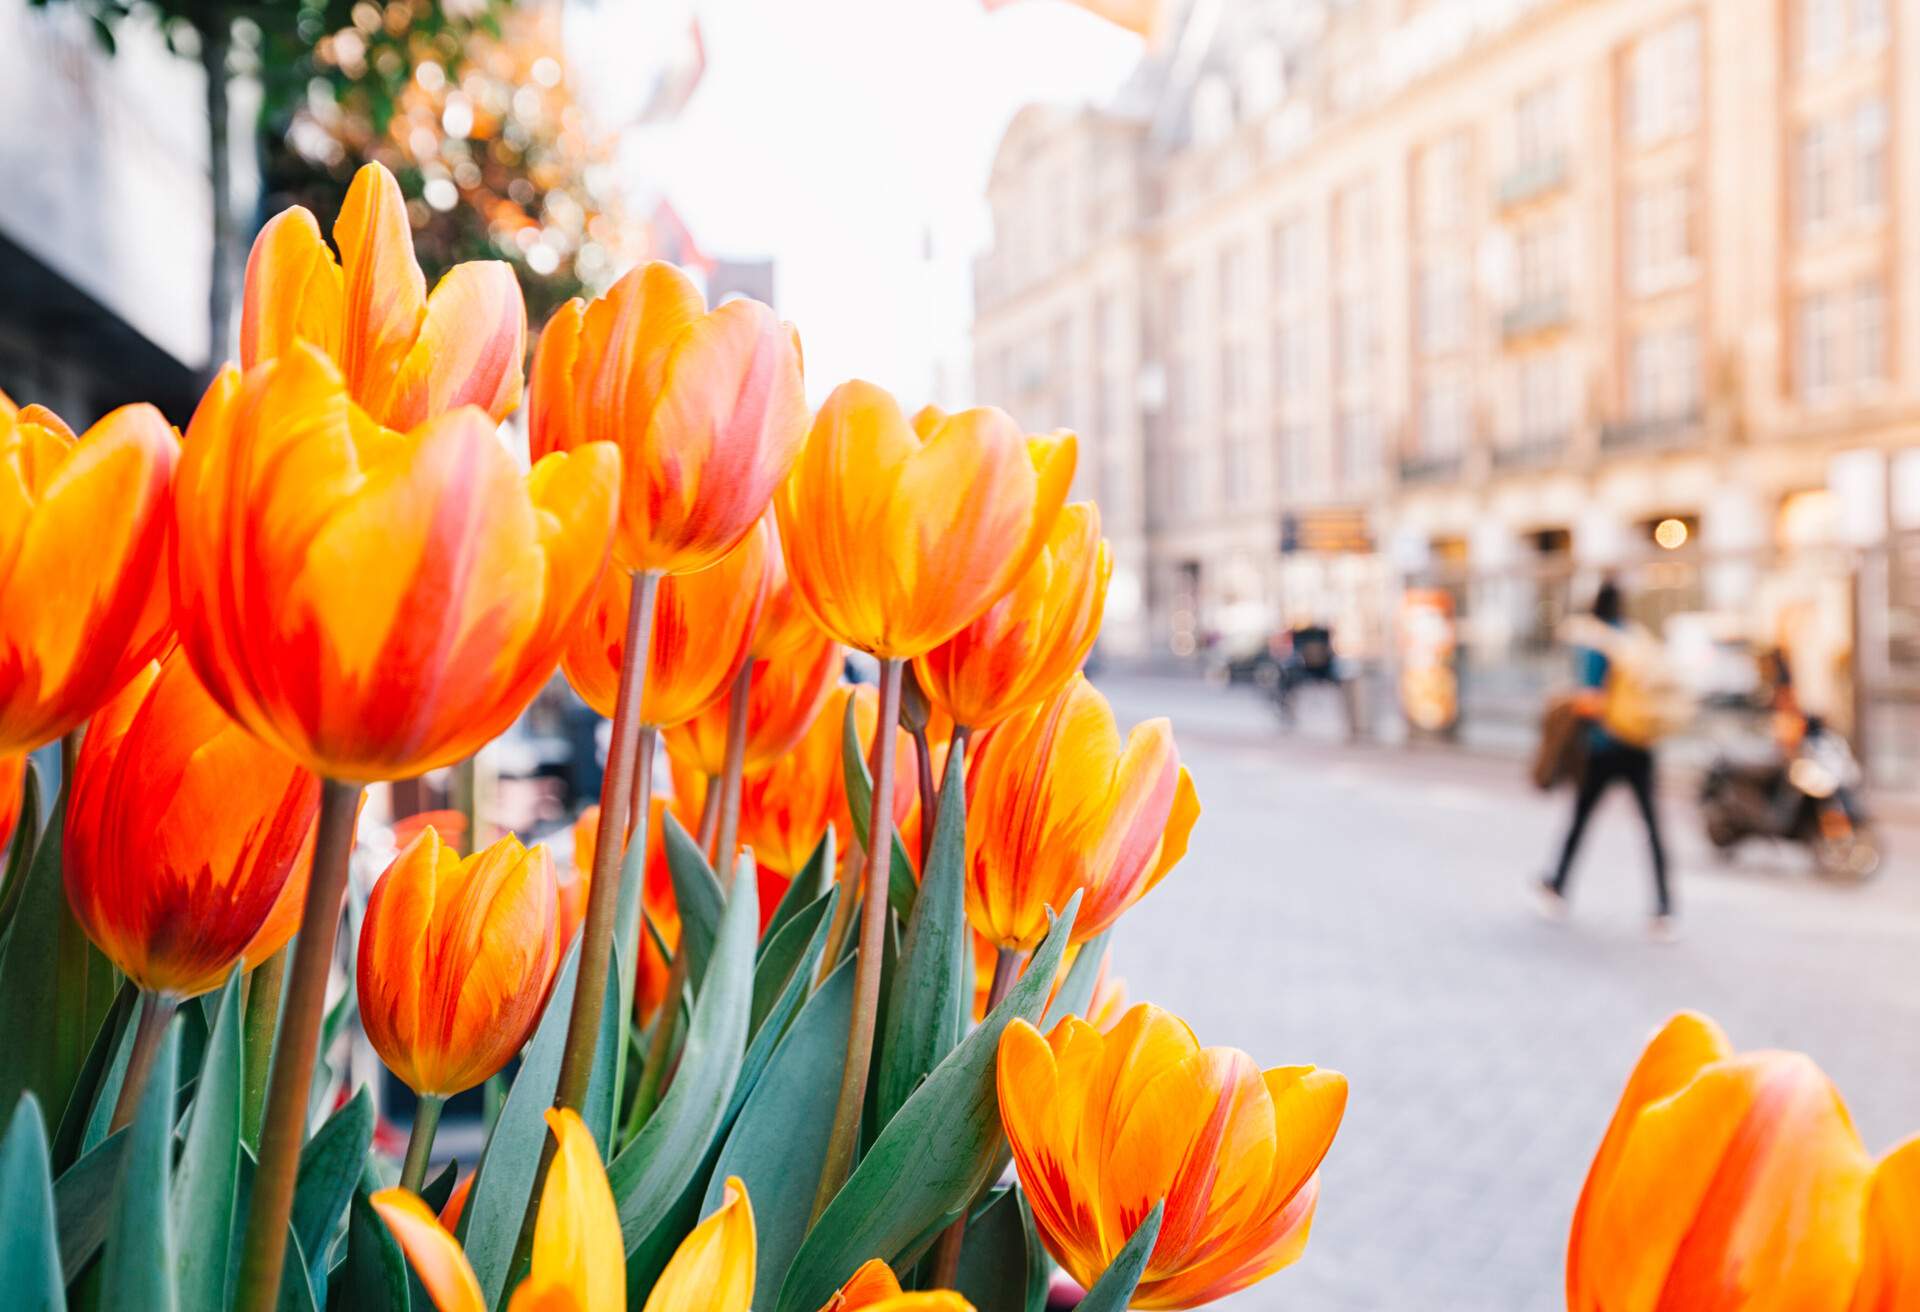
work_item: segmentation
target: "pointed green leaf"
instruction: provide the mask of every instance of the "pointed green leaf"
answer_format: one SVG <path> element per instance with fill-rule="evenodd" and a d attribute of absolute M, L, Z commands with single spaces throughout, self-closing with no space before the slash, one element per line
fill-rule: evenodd
<path fill-rule="evenodd" d="M 141 1309 L 145 1312 L 171 1312 L 178 1306 L 175 1285 L 175 1255 L 168 1199 L 178 1061 L 178 1025 L 168 1026 L 128 1131 L 128 1140 L 115 1188 L 102 1259 L 101 1307 L 113 1309 Z"/>
<path fill-rule="evenodd" d="M 129 1138 L 127 1130 L 114 1133 L 55 1179 L 54 1198 L 59 1224 L 58 1238 L 62 1267 L 72 1281 L 101 1249 L 111 1220 L 114 1191 Z"/>
<path fill-rule="evenodd" d="M 966 1231 L 955 1288 L 980 1312 L 1044 1312 L 1050 1274 L 1050 1261 L 1034 1235 L 1019 1189 L 1010 1187 L 993 1192 L 983 1206 L 974 1211 Z"/>
<path fill-rule="evenodd" d="M 954 1048 L 971 1016 L 974 992 L 973 935 L 965 912 L 965 852 L 964 739 L 956 734 L 948 760 L 946 779 L 928 852 L 925 875 L 906 925 L 900 965 L 888 992 L 887 1012 L 875 1075 L 876 1123 L 885 1125 L 932 1070 Z"/>
<path fill-rule="evenodd" d="M 1003 1000 L 926 1079 L 885 1127 L 812 1229 L 783 1285 L 777 1307 L 784 1312 L 813 1312 L 825 1303 L 848 1273 L 875 1256 L 897 1265 L 910 1260 L 965 1208 L 986 1183 L 1001 1136 L 994 1069 L 1000 1035 L 1015 1016 L 1031 1022 L 1041 1017 L 1082 897 L 1076 892 L 1035 954 L 1032 964 Z"/>
<path fill-rule="evenodd" d="M 457 1234 L 491 1308 L 501 1301 L 547 1131 L 543 1113 L 553 1102 L 578 973 L 579 944 L 577 938 L 560 973 L 540 1024 L 528 1046 L 482 1154 Z"/>
<path fill-rule="evenodd" d="M 66 1305 L 63 1274 L 59 1254 L 48 1142 L 39 1107 L 30 1094 L 17 1103 L 4 1138 L 0 1138 L 0 1213 L 6 1220 L 0 1227 L 0 1290 L 5 1290 L 8 1304 L 30 1312 L 64 1312 Z"/>
<path fill-rule="evenodd" d="M 63 788 L 28 868 L 0 966 L 0 1033 L 7 1036 L 7 1059 L 0 1063 L 0 1108 L 14 1106 L 23 1092 L 32 1091 L 43 1107 L 65 1109 L 93 1040 L 119 986 L 118 972 L 87 938 L 69 910 L 62 879 L 61 857 L 67 798 Z"/>
<path fill-rule="evenodd" d="M 1128 1307 L 1149 1261 L 1162 1225 L 1164 1205 L 1163 1201 L 1157 1203 L 1103 1274 L 1078 1305 L 1079 1312 L 1123 1312 Z"/>
<path fill-rule="evenodd" d="M 735 883 L 719 925 L 708 970 L 708 983 L 697 996 L 676 1072 L 664 1098 L 637 1136 L 611 1163 L 609 1174 L 629 1252 L 633 1251 L 666 1215 L 687 1185 L 718 1133 L 737 1079 L 746 1046 L 753 988 L 753 967 L 759 927 L 755 880 L 748 877 Z"/>
<path fill-rule="evenodd" d="M 371 1206 L 369 1193 L 357 1188 L 350 1203 L 346 1258 L 330 1280 L 329 1308 L 344 1312 L 411 1312 L 407 1264 L 398 1242 Z"/>
<path fill-rule="evenodd" d="M 460 1173 L 460 1163 L 457 1158 L 450 1161 L 420 1189 L 418 1196 L 437 1214 L 443 1211 L 459 1181 Z"/>
<path fill-rule="evenodd" d="M 114 1068 L 124 1069 L 126 1050 L 139 996 L 137 987 L 127 980 L 122 986 L 94 1038 L 54 1135 L 53 1160 L 57 1170 L 63 1170 L 94 1145 L 86 1141 L 96 1106 L 105 1101 L 109 1111 L 118 1094 L 119 1080 Z"/>
<path fill-rule="evenodd" d="M 0 946 L 4 945 L 7 933 L 13 921 L 26 880 L 26 873 L 39 840 L 41 795 L 37 767 L 29 760 L 26 768 L 21 803 L 4 871 L 4 882 L 0 882 Z"/>
<path fill-rule="evenodd" d="M 369 1090 L 364 1086 L 322 1126 L 302 1149 L 291 1218 L 292 1228 L 306 1257 L 315 1300 L 324 1299 L 330 1252 L 336 1227 L 346 1211 L 372 1140 L 375 1116 Z"/>
<path fill-rule="evenodd" d="M 842 763 L 848 804 L 857 843 L 863 849 L 869 846 L 873 786 L 857 733 L 854 699 L 849 697 L 843 717 Z M 918 885 L 911 862 L 896 827 L 892 842 L 892 859 L 889 872 L 889 901 L 896 914 L 904 921 L 910 914 Z"/>
<path fill-rule="evenodd" d="M 844 1066 L 853 996 L 854 963 L 843 961 L 807 1001 L 742 1110 L 712 1172 L 702 1212 L 710 1213 L 720 1205 L 727 1177 L 741 1177 L 754 1207 L 758 1255 L 754 1307 L 761 1312 L 774 1308 L 787 1269 L 805 1237 L 837 1102 L 840 1073 Z"/>
<path fill-rule="evenodd" d="M 762 954 L 767 945 L 791 919 L 816 901 L 835 885 L 836 857 L 836 836 L 831 822 L 815 850 L 799 873 L 794 876 L 776 908 L 762 937 Z"/>
<path fill-rule="evenodd" d="M 756 967 L 750 1026 L 750 1032 L 757 1035 L 791 982 L 798 962 L 810 952 L 814 940 L 819 937 L 824 948 L 823 924 L 829 920 L 838 895 L 838 887 L 833 887 L 777 929 L 771 929 L 762 942 Z"/>
<path fill-rule="evenodd" d="M 241 973 L 237 968 L 225 987 L 218 991 L 214 1026 L 202 1064 L 170 1203 L 176 1243 L 176 1283 L 183 1308 L 218 1308 L 224 1299 L 239 1166 L 242 1065 L 240 987 Z"/>
<path fill-rule="evenodd" d="M 726 894 L 697 844 L 671 812 L 665 812 L 663 842 L 681 922 L 680 945 L 689 955 L 688 983 L 697 995 L 706 970 L 726 901 Z"/>
<path fill-rule="evenodd" d="M 611 957 L 593 1064 L 580 1113 L 604 1159 L 612 1142 L 615 1112 L 615 1081 L 622 1050 L 627 1042 L 628 1023 L 621 992 L 622 953 L 616 941 L 610 947 Z"/>
<path fill-rule="evenodd" d="M 107 1135 L 123 1084 L 132 1049 L 138 1018 L 152 1003 L 151 998 L 136 992 L 135 1011 L 122 1029 L 110 1060 L 101 1075 L 98 1091 L 87 1114 L 80 1140 L 81 1153 L 90 1152 L 102 1142 Z M 75 1093 L 70 1102 L 78 1100 L 81 1081 L 76 1080 Z"/>
<path fill-rule="evenodd" d="M 1043 1033 L 1050 1033 L 1054 1026 L 1070 1014 L 1084 1017 L 1091 1002 L 1112 933 L 1109 929 L 1082 945 L 1039 1026 Z"/>

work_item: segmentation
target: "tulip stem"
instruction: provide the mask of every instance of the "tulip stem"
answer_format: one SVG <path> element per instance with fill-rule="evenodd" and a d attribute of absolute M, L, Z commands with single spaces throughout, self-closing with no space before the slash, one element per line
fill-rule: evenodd
<path fill-rule="evenodd" d="M 445 1103 L 443 1096 L 420 1095 L 410 1133 L 408 1145 L 399 1183 L 401 1187 L 417 1195 L 424 1184 L 429 1165 L 432 1147 Z"/>
<path fill-rule="evenodd" d="M 341 911 L 346 892 L 361 786 L 327 779 L 322 784 L 312 868 L 286 987 L 282 1033 L 273 1053 L 259 1153 L 235 1305 L 236 1312 L 271 1312 L 277 1304 L 299 1158 L 305 1137 L 312 1080 Z"/>
<path fill-rule="evenodd" d="M 621 899 L 620 874 L 628 828 L 628 814 L 641 742 L 641 706 L 653 636 L 655 602 L 660 575 L 652 570 L 632 574 L 628 615 L 596 841 L 596 846 L 580 940 L 580 955 L 567 1035 L 553 1104 L 556 1108 L 578 1110 L 584 1100 L 593 1066 Z M 557 1142 L 550 1134 L 546 1138 L 529 1197 L 515 1257 L 516 1269 L 530 1253 L 539 1203 Z M 645 843 L 645 812 L 634 829 L 635 841 Z"/>
<path fill-rule="evenodd" d="M 921 813 L 919 844 L 919 857 L 923 878 L 928 859 L 932 837 L 938 813 L 938 800 L 932 767 L 931 750 L 925 726 L 912 727 L 917 765 L 917 781 Z"/>
<path fill-rule="evenodd" d="M 84 727 L 71 730 L 60 738 L 61 787 L 71 797 L 72 785 L 84 730 Z"/>
<path fill-rule="evenodd" d="M 855 895 L 864 871 L 865 850 L 856 844 L 846 852 L 844 878 L 840 896 L 836 901 L 829 926 L 827 939 L 817 973 L 815 988 L 823 984 L 839 962 L 847 931 L 859 899 Z"/>
<path fill-rule="evenodd" d="M 168 995 L 142 990 L 140 1012 L 135 1028 L 129 1057 L 109 1127 L 109 1133 L 122 1129 L 132 1121 L 166 1030 L 179 1006 L 179 999 Z"/>
<path fill-rule="evenodd" d="M 942 1234 L 934 1250 L 931 1288 L 936 1290 L 952 1288 L 957 1278 L 968 1220 L 965 1210 Z M 986 1013 L 990 1014 L 1004 999 L 1017 979 L 1020 954 L 1017 950 L 1002 946 L 998 951 L 986 1006 Z M 965 742 L 959 735 L 964 730 L 956 730 L 956 739 Z"/>
<path fill-rule="evenodd" d="M 242 1138 L 249 1146 L 257 1149 L 266 1097 L 268 1076 L 290 948 L 283 946 L 252 971 L 246 983 L 243 1053 Z"/>
<path fill-rule="evenodd" d="M 720 790 L 718 836 L 713 852 L 714 865 L 723 887 L 730 889 L 735 863 L 734 859 L 738 828 L 754 659 L 750 654 L 743 663 L 734 683 L 729 706 L 726 741 Z"/>
<path fill-rule="evenodd" d="M 713 847 L 717 833 L 719 814 L 719 776 L 703 775 L 704 783 L 703 798 L 698 831 L 695 837 L 702 851 L 709 852 Z"/>
<path fill-rule="evenodd" d="M 888 890 L 893 839 L 893 781 L 903 666 L 897 657 L 880 661 L 879 710 L 876 726 L 870 819 L 859 948 L 855 970 L 854 997 L 846 1055 L 836 1111 L 813 1208 L 816 1221 L 850 1175 L 858 1143 L 876 1024 L 886 920 L 889 913 Z"/>

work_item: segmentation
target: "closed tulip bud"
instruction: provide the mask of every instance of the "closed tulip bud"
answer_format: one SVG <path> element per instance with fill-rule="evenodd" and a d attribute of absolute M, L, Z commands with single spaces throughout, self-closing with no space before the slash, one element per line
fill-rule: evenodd
<path fill-rule="evenodd" d="M 542 460 L 528 473 L 518 468 L 483 412 L 466 407 L 404 433 L 379 428 L 351 401 L 341 371 L 321 352 L 300 343 L 243 375 L 229 368 L 211 386 L 190 425 L 175 504 L 176 614 L 187 653 L 215 700 L 250 730 L 324 777 L 359 782 L 408 776 L 467 757 L 505 728 L 546 681 L 576 629 L 604 569 L 613 526 L 619 454 L 605 444 Z"/>
<path fill-rule="evenodd" d="M 318 807 L 319 785 L 313 777 L 232 722 L 204 691 L 177 650 L 162 664 L 149 665 L 94 716 L 76 762 L 64 837 L 63 870 L 69 904 L 86 934 L 141 990 L 177 999 L 198 995 L 221 985 L 269 917 L 305 845 Z"/>
<path fill-rule="evenodd" d="M 0 757 L 0 854 L 7 850 L 17 829 L 24 800 L 24 786 L 27 761 L 25 753 Z"/>
<path fill-rule="evenodd" d="M 533 366 L 530 436 L 535 454 L 569 450 L 600 439 L 619 444 L 626 465 L 615 559 L 627 570 L 681 574 L 703 569 L 731 551 L 759 519 L 800 450 L 807 418 L 798 338 L 764 304 L 742 297 L 707 311 L 702 295 L 685 275 L 669 264 L 653 262 L 632 270 L 591 305 L 572 300 L 555 313 L 541 334 Z"/>
<path fill-rule="evenodd" d="M 1305 1250 L 1319 1188 L 1319 1167 L 1346 1110 L 1346 1075 L 1307 1066 L 1283 1066 L 1263 1073 L 1250 1056 L 1226 1047 L 1203 1048 L 1180 1017 L 1141 1003 L 1107 1034 L 1070 1015 L 1047 1035 L 1017 1019 L 999 1036 L 1000 1117 L 1046 1250 L 1083 1286 L 1100 1279 L 1146 1214 L 1165 1199 L 1165 1218 L 1132 1303 L 1139 1308 L 1188 1308 L 1233 1294 L 1289 1265 Z"/>
<path fill-rule="evenodd" d="M 1005 412 L 982 408 L 941 417 L 917 433 L 888 393 L 870 384 L 852 381 L 836 389 L 817 415 L 801 457 L 774 500 L 793 587 L 818 624 L 841 642 L 884 659 L 911 658 L 927 653 L 977 618 L 1014 585 L 1046 542 L 1073 476 L 1077 440 L 1069 432 L 1029 438 Z"/>
<path fill-rule="evenodd" d="M 370 162 L 356 173 L 333 229 L 340 259 L 327 247 L 311 212 L 292 206 L 267 222 L 255 242 L 246 269 L 240 336 L 242 369 L 290 352 L 299 340 L 323 351 L 336 363 L 356 406 L 384 427 L 406 430 L 465 405 L 477 406 L 499 422 L 517 407 L 522 396 L 526 332 L 525 308 L 517 279 L 505 261 L 459 263 L 429 293 L 413 250 L 411 227 L 399 184 L 383 165 Z"/>
<path fill-rule="evenodd" d="M 1047 909 L 1060 910 L 1077 889 L 1086 892 L 1072 931 L 1076 944 L 1096 937 L 1161 880 L 1183 855 L 1200 807 L 1189 774 L 1179 762 L 1169 724 L 1164 718 L 1137 725 L 1123 744 L 1107 699 L 1077 674 L 1051 699 L 1003 723 L 990 735 L 970 770 L 968 781 L 968 914 L 975 928 L 999 946 L 1024 951 L 1035 947 L 1048 930 Z"/>
<path fill-rule="evenodd" d="M 0 757 L 27 752 L 74 729 L 164 649 L 172 617 L 166 560 L 179 441 L 158 410 L 147 404 L 116 408 L 78 438 L 56 415 L 38 405 L 18 409 L 0 392 Z"/>
<path fill-rule="evenodd" d="M 973 1306 L 959 1293 L 949 1290 L 940 1290 L 905 1293 L 889 1264 L 876 1258 L 862 1265 L 819 1312 L 974 1312 Z"/>
<path fill-rule="evenodd" d="M 713 567 L 691 574 L 666 576 L 658 586 L 651 647 L 640 711 L 642 724 L 658 727 L 680 725 L 726 694 L 745 661 L 766 586 L 770 539 L 765 528 L 756 528 Z M 581 698 L 599 714 L 611 718 L 615 712 L 631 598 L 629 579 L 611 569 L 601 580 L 589 611 L 569 639 L 562 660 L 567 678 Z"/>
<path fill-rule="evenodd" d="M 1247 1054 L 1228 1048 L 1201 1048 L 1190 1027 L 1172 1014 L 1142 1003 L 1126 1014 L 1110 1035 L 1070 1016 L 1045 1037 L 1025 1021 L 1014 1019 L 999 1040 L 997 1080 L 1001 1116 L 1025 1195 L 1046 1248 L 1085 1287 L 1097 1281 L 1143 1218 L 1164 1199 L 1162 1228 L 1131 1304 L 1139 1308 L 1189 1308 L 1248 1287 L 1294 1261 L 1304 1249 L 1318 1193 L 1318 1170 L 1344 1115 L 1348 1082 L 1338 1073 L 1303 1065 L 1262 1071 Z"/>
<path fill-rule="evenodd" d="M 618 1209 L 593 1137 L 578 1114 L 570 1109 L 548 1109 L 545 1118 L 558 1143 L 537 1208 L 528 1274 L 512 1294 L 506 1312 L 626 1312 L 626 1265 Z M 402 1187 L 373 1193 L 370 1202 L 402 1248 L 438 1312 L 487 1312 L 489 1305 L 466 1256 L 445 1220 L 438 1218 L 419 1196 Z M 716 1311 L 746 1307 L 729 1301 L 712 1305 Z M 747 1280 L 751 1288 L 751 1255 L 749 1251 Z"/>
<path fill-rule="evenodd" d="M 1064 507 L 1044 547 L 1010 590 L 969 625 L 914 663 L 918 682 L 931 702 L 959 724 L 981 730 L 1048 698 L 1081 668 L 1099 632 L 1112 565 L 1110 548 L 1101 537 L 1098 509 L 1091 501 Z"/>
<path fill-rule="evenodd" d="M 1674 1307 L 1693 1312 L 1885 1312 L 1915 1306 L 1920 1290 L 1920 1139 L 1874 1164 L 1861 1142 L 1837 1089 L 1808 1057 L 1787 1051 L 1736 1053 L 1722 1031 L 1704 1016 L 1681 1012 L 1649 1042 L 1631 1076 L 1589 1172 L 1576 1209 L 1569 1242 L 1566 1287 L 1569 1312 L 1653 1312 Z"/>
<path fill-rule="evenodd" d="M 746 733 L 742 764 L 743 771 L 760 771 L 793 749 L 820 712 L 841 675 L 843 660 L 840 646 L 814 628 L 806 642 L 791 651 L 756 664 L 749 692 Z M 689 720 L 664 732 L 663 739 L 670 755 L 703 776 L 720 776 L 724 767 L 730 698 L 722 695 Z"/>
<path fill-rule="evenodd" d="M 557 943 L 558 895 L 552 860 L 545 847 L 525 848 L 511 835 L 463 860 L 429 826 L 402 852 L 374 886 L 362 923 L 356 978 L 360 1015 L 369 1040 L 386 1065 L 417 1093 L 445 1098 L 475 1086 L 505 1066 L 525 1044 L 537 1023 L 560 960 Z"/>

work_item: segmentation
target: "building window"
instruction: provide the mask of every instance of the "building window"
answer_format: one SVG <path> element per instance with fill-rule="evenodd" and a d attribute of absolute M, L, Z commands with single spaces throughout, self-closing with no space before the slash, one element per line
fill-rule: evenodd
<path fill-rule="evenodd" d="M 1420 152 L 1416 168 L 1416 193 L 1421 231 L 1431 234 L 1459 231 L 1468 225 L 1468 189 L 1471 143 L 1466 132 L 1457 132 L 1428 146 Z"/>
<path fill-rule="evenodd" d="M 1245 427 L 1236 425 L 1226 430 L 1222 450 L 1222 464 L 1223 494 L 1227 505 L 1242 506 L 1255 501 L 1254 473 L 1251 444 Z"/>
<path fill-rule="evenodd" d="M 1814 122 L 1801 129 L 1798 143 L 1799 211 L 1800 226 L 1803 231 L 1816 229 L 1831 220 L 1837 207 L 1837 172 L 1832 128 L 1826 122 Z"/>
<path fill-rule="evenodd" d="M 1380 474 L 1382 456 L 1377 418 L 1369 405 L 1357 404 L 1341 410 L 1336 433 L 1336 462 L 1342 481 L 1351 488 L 1372 486 Z"/>
<path fill-rule="evenodd" d="M 1872 387 L 1888 378 L 1887 300 L 1884 286 L 1878 278 L 1869 278 L 1846 290 L 1830 290 L 1808 294 L 1800 302 L 1796 327 L 1797 379 L 1801 402 L 1814 406 L 1834 401 L 1852 386 Z"/>
<path fill-rule="evenodd" d="M 1798 371 L 1802 401 L 1816 403 L 1832 392 L 1841 382 L 1841 334 L 1842 304 L 1837 294 L 1828 292 L 1811 295 L 1803 299 L 1800 307 L 1798 331 Z"/>
<path fill-rule="evenodd" d="M 1887 184 L 1888 113 L 1885 100 L 1876 98 L 1861 102 L 1851 115 L 1854 183 L 1853 192 L 1856 209 L 1863 214 L 1876 214 L 1884 207 Z"/>
<path fill-rule="evenodd" d="M 1848 53 L 1869 54 L 1882 48 L 1888 34 L 1888 8 L 1886 0 L 1799 0 L 1800 28 L 1799 33 L 1801 64 L 1811 70 L 1821 70 L 1832 66 Z"/>
<path fill-rule="evenodd" d="M 1569 279 L 1565 225 L 1555 222 L 1530 224 L 1518 234 L 1516 256 L 1519 304 L 1535 307 L 1566 295 Z"/>
<path fill-rule="evenodd" d="M 1465 345 L 1468 334 L 1469 308 L 1469 291 L 1465 269 L 1460 262 L 1450 260 L 1426 267 L 1421 273 L 1419 290 L 1420 337 L 1423 350 L 1430 354 L 1458 350 Z"/>
<path fill-rule="evenodd" d="M 1886 0 L 1851 0 L 1851 38 L 1855 49 L 1866 53 L 1878 50 L 1884 43 L 1888 34 L 1888 10 Z"/>
<path fill-rule="evenodd" d="M 1641 423 L 1687 419 L 1699 413 L 1701 401 L 1700 347 L 1697 333 L 1691 326 L 1646 331 L 1633 338 L 1629 358 L 1628 409 L 1630 418 Z"/>
<path fill-rule="evenodd" d="M 1553 350 L 1532 354 L 1522 359 L 1518 367 L 1516 404 L 1517 436 L 1522 443 L 1540 442 L 1565 436 L 1574 425 L 1570 363 L 1566 350 Z"/>
<path fill-rule="evenodd" d="M 1294 304 L 1306 299 L 1308 276 L 1307 230 L 1303 219 L 1293 218 L 1276 225 L 1273 231 L 1271 247 L 1273 299 L 1277 305 Z"/>
<path fill-rule="evenodd" d="M 1447 376 L 1428 383 L 1422 390 L 1418 429 L 1420 454 L 1439 458 L 1457 456 L 1467 449 L 1472 419 L 1471 394 L 1463 379 L 1457 376 Z"/>
<path fill-rule="evenodd" d="M 1648 145 L 1695 130 L 1699 121 L 1701 97 L 1701 32 L 1699 18 L 1688 15 L 1640 39 L 1628 57 L 1626 93 L 1629 135 L 1636 144 Z"/>
<path fill-rule="evenodd" d="M 1306 389 L 1308 382 L 1308 351 L 1311 338 L 1304 325 L 1290 318 L 1276 325 L 1274 337 L 1274 385 L 1279 394 L 1275 399 L 1283 404 Z"/>
<path fill-rule="evenodd" d="M 1635 192 L 1629 197 L 1627 229 L 1629 283 L 1633 291 L 1642 295 L 1662 291 L 1692 277 L 1694 258 L 1693 225 L 1693 187 L 1690 179 L 1682 178 L 1650 184 Z"/>
<path fill-rule="evenodd" d="M 1279 474 L 1281 485 L 1278 490 L 1283 497 L 1298 496 L 1311 480 L 1310 452 L 1311 428 L 1303 424 L 1281 424 L 1276 431 L 1275 467 Z"/>
<path fill-rule="evenodd" d="M 1797 145 L 1798 218 L 1802 232 L 1813 232 L 1832 222 L 1877 215 L 1884 210 L 1888 185 L 1888 114 L 1886 102 L 1878 97 L 1863 101 L 1839 116 L 1807 124 L 1800 132 Z"/>
<path fill-rule="evenodd" d="M 1197 412 L 1195 371 L 1191 359 L 1198 327 L 1195 280 L 1191 274 L 1179 274 L 1170 282 L 1168 296 L 1167 409 L 1169 426 L 1177 429 L 1193 420 Z"/>
<path fill-rule="evenodd" d="M 1854 306 L 1855 370 L 1858 381 L 1867 384 L 1884 382 L 1888 376 L 1886 319 L 1887 311 L 1885 290 L 1878 278 L 1861 281 L 1855 289 Z"/>
<path fill-rule="evenodd" d="M 1521 95 L 1515 103 L 1514 122 L 1514 151 L 1516 168 L 1524 169 L 1551 164 L 1563 157 L 1566 148 L 1561 86 L 1556 83 L 1546 83 Z"/>

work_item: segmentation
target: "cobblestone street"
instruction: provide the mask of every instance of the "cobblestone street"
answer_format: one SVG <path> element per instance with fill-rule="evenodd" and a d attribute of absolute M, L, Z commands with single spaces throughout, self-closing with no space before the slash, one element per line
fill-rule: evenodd
<path fill-rule="evenodd" d="M 1283 738 L 1258 698 L 1194 682 L 1117 676 L 1101 680 L 1124 723 L 1169 714 L 1205 808 L 1185 864 L 1120 925 L 1114 961 L 1134 1000 L 1153 1000 L 1187 1017 L 1205 1043 L 1244 1047 L 1264 1066 L 1309 1061 L 1343 1070 L 1351 1081 L 1350 1111 L 1325 1167 L 1318 1221 L 1303 1261 L 1222 1307 L 1320 1312 L 1546 1312 L 1559 1307 L 1565 1231 L 1590 1157 L 1642 1042 L 1671 1011 L 1688 1006 L 1711 1013 L 1742 1048 L 1787 1047 L 1808 1051 L 1841 1086 L 1869 1149 L 1877 1154 L 1920 1125 L 1920 834 L 1895 827 L 1883 876 L 1865 889 L 1818 884 L 1798 851 L 1749 850 L 1731 867 L 1709 855 L 1691 799 L 1670 786 L 1662 806 L 1685 932 L 1679 943 L 1650 943 L 1643 930 L 1650 897 L 1644 842 L 1624 791 L 1603 803 L 1574 876 L 1570 922 L 1543 922 L 1526 899 L 1526 881 L 1542 869 L 1566 822 L 1567 795 L 1534 793 L 1517 763 L 1434 749 L 1345 747 L 1307 735 Z"/>

